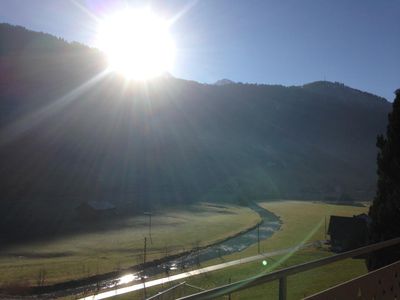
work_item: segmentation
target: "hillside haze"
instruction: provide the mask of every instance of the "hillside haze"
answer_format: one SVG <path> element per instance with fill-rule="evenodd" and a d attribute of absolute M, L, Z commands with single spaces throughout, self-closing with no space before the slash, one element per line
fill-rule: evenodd
<path fill-rule="evenodd" d="M 0 212 L 1 238 L 5 240 L 59 234 L 58 228 L 76 219 L 76 207 L 89 200 L 103 200 L 116 204 L 118 217 L 138 213 L 156 207 L 200 201 L 227 201 L 243 204 L 251 200 L 284 198 L 289 199 L 363 200 L 371 199 L 375 191 L 376 134 L 384 132 L 390 104 L 383 98 L 336 83 L 321 81 L 294 87 L 233 83 L 218 85 L 209 85 L 165 76 L 143 83 L 126 81 L 115 73 L 98 76 L 106 67 L 105 59 L 99 51 L 74 43 L 69 43 L 46 34 L 29 31 L 23 28 L 0 24 Z"/>

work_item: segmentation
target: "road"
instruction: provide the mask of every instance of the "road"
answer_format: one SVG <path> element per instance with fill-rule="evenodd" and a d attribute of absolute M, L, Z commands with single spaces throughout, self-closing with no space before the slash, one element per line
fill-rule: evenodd
<path fill-rule="evenodd" d="M 304 247 L 309 246 L 305 244 L 294 247 L 270 252 L 266 252 L 261 254 L 227 262 L 193 270 L 163 278 L 153 280 L 139 284 L 135 284 L 128 286 L 111 290 L 79 299 L 80 300 L 97 300 L 104 299 L 140 290 L 144 288 L 154 287 L 155 286 L 173 282 L 179 280 L 198 275 L 219 270 L 233 266 L 248 263 L 259 260 L 263 260 L 274 256 L 286 254 L 291 252 L 296 251 Z"/>

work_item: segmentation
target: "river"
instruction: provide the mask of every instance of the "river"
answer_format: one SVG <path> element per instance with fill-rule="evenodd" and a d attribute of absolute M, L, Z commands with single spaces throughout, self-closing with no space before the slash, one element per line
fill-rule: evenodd
<path fill-rule="evenodd" d="M 140 271 L 133 271 L 121 277 L 120 275 L 100 280 L 88 282 L 82 281 L 82 285 L 77 281 L 71 285 L 62 289 L 62 285 L 57 289 L 50 291 L 42 291 L 49 297 L 56 297 L 80 294 L 84 293 L 89 294 L 97 293 L 104 290 L 117 288 L 140 283 L 145 279 L 146 281 L 157 275 L 164 274 L 168 276 L 173 272 L 186 271 L 194 267 L 199 267 L 204 262 L 230 254 L 242 251 L 252 245 L 269 237 L 281 227 L 281 221 L 277 216 L 256 204 L 252 204 L 250 208 L 257 212 L 261 218 L 259 225 L 254 228 L 218 243 L 205 248 L 182 255 L 169 260 L 167 259 L 164 263 L 151 265 Z"/>

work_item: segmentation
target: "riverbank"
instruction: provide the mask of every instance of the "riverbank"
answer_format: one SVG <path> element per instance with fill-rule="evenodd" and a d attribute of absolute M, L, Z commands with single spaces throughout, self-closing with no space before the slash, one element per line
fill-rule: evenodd
<path fill-rule="evenodd" d="M 261 242 L 260 251 L 270 253 L 280 249 L 290 248 L 302 242 L 314 245 L 298 251 L 293 251 L 277 256 L 273 256 L 257 261 L 239 265 L 209 273 L 205 276 L 195 276 L 185 280 L 187 284 L 203 289 L 208 289 L 272 271 L 324 257 L 332 255 L 328 248 L 318 242 L 325 239 L 325 215 L 328 223 L 330 215 L 350 216 L 367 212 L 369 207 L 335 205 L 312 201 L 275 201 L 258 203 L 279 217 L 282 223 L 281 228 L 269 238 Z M 323 290 L 352 278 L 366 273 L 367 271 L 363 260 L 348 259 L 293 276 L 288 277 L 288 299 L 300 299 L 319 291 Z M 231 299 L 278 299 L 278 290 L 277 281 L 239 292 L 231 294 Z M 259 247 L 255 244 L 243 251 L 212 260 L 201 266 L 204 267 L 219 264 L 222 260 L 227 262 L 255 255 Z M 112 299 L 123 300 L 142 299 L 143 294 L 142 290 L 134 293 L 119 296 Z M 147 289 L 147 296 L 150 297 L 161 290 L 165 290 L 175 284 L 174 283 L 164 285 L 162 289 L 160 287 Z M 200 290 L 176 289 L 174 293 L 175 298 L 185 295 L 189 292 L 193 293 Z"/>
<path fill-rule="evenodd" d="M 141 288 L 142 278 L 146 278 L 146 282 L 157 284 L 163 283 L 163 279 L 156 279 L 167 276 L 166 282 L 175 277 L 180 278 L 187 275 L 192 276 L 198 272 L 196 268 L 212 259 L 228 254 L 241 251 L 258 241 L 263 240 L 271 236 L 282 224 L 275 215 L 258 205 L 253 204 L 251 207 L 263 219 L 257 225 L 242 232 L 217 243 L 203 248 L 200 247 L 187 253 L 183 253 L 174 257 L 167 258 L 145 265 L 141 265 L 140 272 L 133 270 L 120 278 L 113 274 L 107 279 L 101 281 L 100 278 L 88 278 L 81 282 L 72 282 L 73 285 L 69 287 L 67 283 L 62 284 L 56 290 L 51 287 L 37 289 L 36 294 L 41 294 L 41 296 L 56 297 L 62 297 L 72 295 L 80 295 L 81 297 L 100 293 L 100 295 L 114 295 L 117 290 L 133 291 Z M 121 284 L 122 278 L 129 278 L 133 280 L 126 284 Z M 220 267 L 224 268 L 226 264 L 221 264 Z M 243 263 L 242 259 L 236 263 Z M 210 268 L 215 270 L 215 265 Z M 205 273 L 210 271 L 204 269 Z"/>
<path fill-rule="evenodd" d="M 125 269 L 143 263 L 143 238 L 147 236 L 147 261 L 155 261 L 167 256 L 172 256 L 187 252 L 197 247 L 202 247 L 219 242 L 227 237 L 237 234 L 255 226 L 261 221 L 257 213 L 248 208 L 231 205 L 217 205 L 209 203 L 203 203 L 199 205 L 192 205 L 186 209 L 165 211 L 154 216 L 152 222 L 152 240 L 149 239 L 149 230 L 147 218 L 142 216 L 125 220 L 125 227 L 119 230 L 106 231 L 78 236 L 64 238 L 46 243 L 24 245 L 3 251 L 0 255 L 0 280 L 2 289 L 24 290 L 24 289 L 37 286 L 54 285 L 59 283 L 97 276 L 108 273 L 119 274 Z"/>

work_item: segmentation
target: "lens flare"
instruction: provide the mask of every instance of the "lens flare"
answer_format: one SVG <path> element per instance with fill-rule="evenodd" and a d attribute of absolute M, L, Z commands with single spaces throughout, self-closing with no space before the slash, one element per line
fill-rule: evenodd
<path fill-rule="evenodd" d="M 263 266 L 267 266 L 268 262 L 265 260 L 263 260 L 262 263 Z"/>

